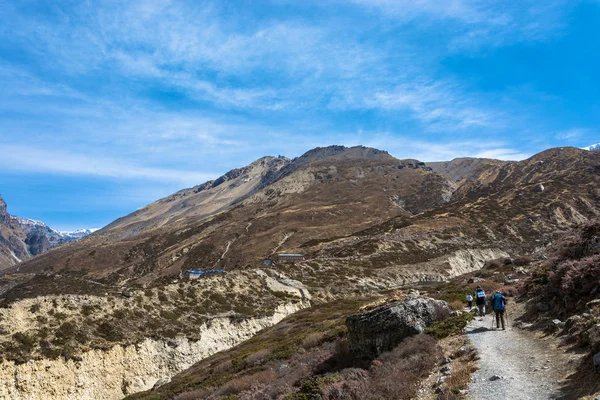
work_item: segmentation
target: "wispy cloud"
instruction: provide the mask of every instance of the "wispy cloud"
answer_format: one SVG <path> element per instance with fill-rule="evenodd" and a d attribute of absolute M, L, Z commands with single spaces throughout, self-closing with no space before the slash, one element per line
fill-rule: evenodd
<path fill-rule="evenodd" d="M 34 2 L 26 6 L 5 0 L 0 8 L 2 52 L 0 63 L 0 165 L 6 174 L 21 171 L 79 177 L 99 177 L 129 185 L 135 180 L 147 182 L 149 188 L 174 182 L 183 187 L 194 185 L 268 154 L 296 156 L 313 147 L 333 144 L 366 145 L 388 150 L 395 156 L 430 161 L 466 156 L 518 159 L 563 140 L 581 145 L 594 142 L 597 93 L 580 93 L 592 86 L 583 80 L 598 75 L 586 63 L 564 68 L 554 48 L 545 46 L 554 39 L 587 46 L 581 54 L 598 55 L 593 41 L 570 26 L 581 27 L 570 20 L 580 2 L 563 0 L 508 2 L 497 0 L 354 0 L 310 1 L 272 0 L 248 8 L 239 2 L 144 0 L 121 2 Z M 542 51 L 536 59 L 551 57 L 554 68 L 535 68 L 526 58 L 532 48 Z M 589 105 L 583 114 L 581 103 Z"/>
<path fill-rule="evenodd" d="M 406 111 L 423 124 L 423 129 L 429 131 L 453 131 L 476 127 L 493 127 L 497 128 L 502 126 L 502 115 L 500 111 L 487 107 L 482 107 L 475 96 L 469 96 L 463 88 L 458 85 L 443 81 L 433 81 L 414 78 L 414 81 L 391 88 L 378 90 L 373 93 L 349 93 L 335 100 L 331 106 L 335 108 L 366 109 L 379 109 L 389 111 Z"/>
<path fill-rule="evenodd" d="M 157 181 L 179 182 L 184 185 L 190 186 L 201 183 L 217 176 L 217 174 L 183 170 L 179 170 L 137 165 L 125 161 L 107 157 L 95 157 L 78 154 L 58 149 L 43 149 L 21 146 L 9 146 L 0 144 L 0 151 L 4 155 L 0 160 L 0 167 L 5 171 L 23 171 L 47 174 L 52 173 L 59 173 L 75 175 L 83 175 L 127 179 L 143 179 Z"/>
<path fill-rule="evenodd" d="M 580 1 L 567 1 L 563 0 L 542 2 L 531 0 L 512 2 L 489 0 L 422 0 L 418 1 L 402 0 L 352 0 L 352 2 L 373 11 L 405 23 L 417 20 L 422 24 L 427 23 L 433 25 L 443 22 L 456 23 L 451 29 L 447 29 L 448 48 L 454 51 L 473 50 L 485 46 L 500 46 L 514 43 L 544 41 L 563 32 L 566 26 L 564 17 L 567 11 L 575 6 Z"/>
<path fill-rule="evenodd" d="M 564 131 L 559 132 L 555 135 L 556 139 L 563 140 L 573 140 L 578 138 L 591 132 L 589 129 L 576 128 L 572 128 Z"/>

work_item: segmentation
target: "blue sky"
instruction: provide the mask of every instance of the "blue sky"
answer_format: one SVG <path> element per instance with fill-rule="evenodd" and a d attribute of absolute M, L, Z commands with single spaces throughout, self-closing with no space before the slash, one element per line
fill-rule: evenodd
<path fill-rule="evenodd" d="M 325 1 L 293 0 L 211 2 L 191 1 L 0 1 L 0 192 L 14 215 L 42 220 L 59 229 L 98 227 L 172 192 L 201 183 L 266 155 L 297 156 L 312 148 L 334 144 L 374 146 L 399 157 L 432 161 L 464 156 L 522 159 L 552 146 L 587 146 L 600 140 L 600 0 L 541 1 L 381 0 Z"/>

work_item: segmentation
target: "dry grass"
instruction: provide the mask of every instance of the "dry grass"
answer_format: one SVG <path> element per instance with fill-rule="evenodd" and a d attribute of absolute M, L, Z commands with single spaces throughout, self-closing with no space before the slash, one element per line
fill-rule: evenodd
<path fill-rule="evenodd" d="M 462 309 L 466 306 L 466 302 L 465 302 L 457 300 L 450 302 L 448 305 L 454 310 L 464 310 Z"/>
<path fill-rule="evenodd" d="M 328 336 L 325 332 L 314 332 L 306 336 L 302 342 L 302 347 L 305 349 L 309 349 L 311 348 L 319 345 L 329 338 L 329 334 Z"/>
<path fill-rule="evenodd" d="M 229 381 L 213 394 L 211 397 L 218 398 L 221 396 L 236 395 L 248 389 L 254 385 L 267 385 L 273 382 L 277 376 L 276 372 L 272 370 L 264 370 L 250 375 L 242 376 L 238 378 L 235 378 Z"/>
<path fill-rule="evenodd" d="M 251 354 L 246 358 L 246 362 L 249 364 L 259 364 L 266 360 L 272 353 L 272 349 L 261 349 Z"/>
<path fill-rule="evenodd" d="M 466 389 L 471 380 L 472 375 L 477 369 L 478 353 L 472 348 L 468 339 L 464 335 L 447 338 L 441 341 L 441 345 L 445 354 L 451 355 L 453 359 L 451 365 L 450 374 L 445 382 L 441 386 L 441 392 L 438 397 L 439 400 L 448 400 L 461 398 L 460 391 Z M 462 351 L 466 348 L 469 350 Z"/>

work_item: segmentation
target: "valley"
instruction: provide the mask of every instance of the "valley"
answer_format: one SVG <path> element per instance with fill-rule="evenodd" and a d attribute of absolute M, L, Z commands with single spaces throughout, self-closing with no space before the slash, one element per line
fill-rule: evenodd
<path fill-rule="evenodd" d="M 204 184 L 175 193 L 119 219 L 94 234 L 56 248 L 4 269 L 0 277 L 0 343 L 3 359 L 0 363 L 0 396 L 22 399 L 63 397 L 115 399 L 153 388 L 158 381 L 169 381 L 174 375 L 192 376 L 196 363 L 254 337 L 260 330 L 279 329 L 281 341 L 288 335 L 278 322 L 308 307 L 327 308 L 325 337 L 344 337 L 343 321 L 350 309 L 424 284 L 435 297 L 433 288 L 463 277 L 476 275 L 492 262 L 519 257 L 542 263 L 555 240 L 597 217 L 600 212 L 600 152 L 569 148 L 550 149 L 518 163 L 484 159 L 457 159 L 449 162 L 423 163 L 413 159 L 399 160 L 380 150 L 363 147 L 334 146 L 314 149 L 295 159 L 268 156 Z M 171 394 L 194 388 L 195 376 L 183 386 L 166 386 Z M 222 271 L 189 280 L 187 270 Z M 287 262 L 277 255 L 302 254 L 302 260 Z M 24 231 L 12 230 L 14 237 L 23 237 Z M 219 380 L 202 390 L 227 383 Z M 295 336 L 293 346 L 305 339 Z M 286 359 L 288 353 L 269 360 Z"/>

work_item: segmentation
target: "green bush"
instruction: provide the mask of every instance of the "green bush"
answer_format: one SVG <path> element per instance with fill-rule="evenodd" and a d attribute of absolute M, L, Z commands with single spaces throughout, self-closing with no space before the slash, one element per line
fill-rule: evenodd
<path fill-rule="evenodd" d="M 166 310 L 164 310 L 160 313 L 162 318 L 169 320 L 177 320 L 180 316 L 178 313 Z"/>
<path fill-rule="evenodd" d="M 473 314 L 469 313 L 463 313 L 458 315 L 457 315 L 435 323 L 431 326 L 425 329 L 425 333 L 429 334 L 433 336 L 438 339 L 444 338 L 448 336 L 456 334 L 460 334 L 469 322 L 474 319 Z"/>

